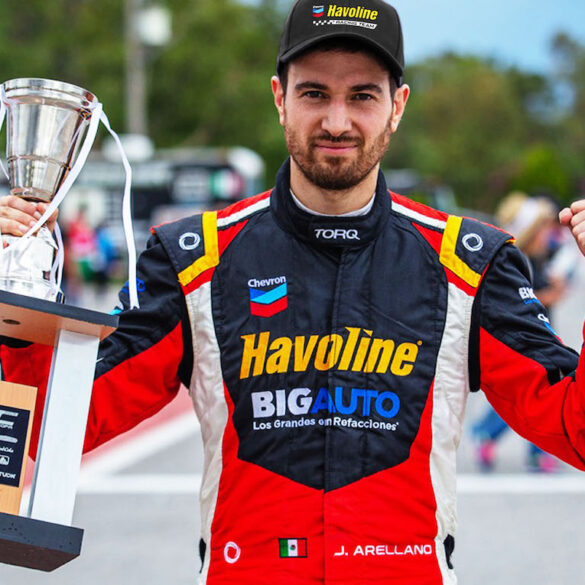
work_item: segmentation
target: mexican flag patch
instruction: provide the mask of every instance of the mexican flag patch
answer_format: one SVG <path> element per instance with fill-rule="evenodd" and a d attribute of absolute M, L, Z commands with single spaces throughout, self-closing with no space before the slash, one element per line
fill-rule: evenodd
<path fill-rule="evenodd" d="M 307 558 L 307 538 L 279 538 L 280 558 Z"/>

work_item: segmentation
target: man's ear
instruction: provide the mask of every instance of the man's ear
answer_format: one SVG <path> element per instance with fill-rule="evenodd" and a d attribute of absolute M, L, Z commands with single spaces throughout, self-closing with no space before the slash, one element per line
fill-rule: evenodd
<path fill-rule="evenodd" d="M 391 129 L 392 133 L 396 132 L 403 115 L 410 92 L 409 85 L 404 84 L 397 88 L 394 97 L 394 102 L 391 120 Z"/>
<path fill-rule="evenodd" d="M 278 77 L 276 75 L 271 77 L 271 85 L 274 98 L 274 102 L 279 115 L 279 120 L 281 125 L 284 125 L 285 120 L 284 109 L 284 94 L 282 85 Z"/>

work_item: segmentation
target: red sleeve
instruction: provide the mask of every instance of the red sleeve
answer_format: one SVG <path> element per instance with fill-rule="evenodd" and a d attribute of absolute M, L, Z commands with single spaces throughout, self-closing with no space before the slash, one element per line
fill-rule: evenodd
<path fill-rule="evenodd" d="M 96 378 L 94 383 L 84 447 L 84 452 L 92 449 L 112 438 L 130 429 L 143 420 L 155 414 L 175 397 L 181 384 L 178 374 L 178 364 L 181 360 L 182 352 L 182 333 L 180 323 L 159 341 L 141 352 L 125 360 Z"/>
<path fill-rule="evenodd" d="M 570 464 L 585 471 L 585 356 L 578 357 L 574 351 L 564 346 L 552 328 L 545 309 L 534 296 L 524 268 L 523 260 L 515 248 L 507 246 L 489 269 L 478 298 L 480 314 L 479 343 L 480 385 L 493 407 L 512 428 L 526 439 Z"/>
<path fill-rule="evenodd" d="M 127 286 L 120 293 L 120 304 L 116 311 L 120 316 L 119 328 L 100 344 L 84 447 L 84 452 L 92 449 L 117 435 L 130 429 L 140 422 L 156 413 L 176 396 L 182 382 L 188 385 L 192 367 L 192 354 L 190 342 L 190 329 L 185 302 L 176 274 L 169 262 L 162 246 L 155 237 L 140 257 L 137 268 L 140 309 L 128 310 Z M 31 455 L 36 453 L 53 347 L 34 345 L 18 349 L 4 345 L 0 347 L 0 355 L 5 380 L 34 386 L 39 389 L 31 443 Z"/>
<path fill-rule="evenodd" d="M 3 378 L 10 382 L 36 387 L 38 389 L 35 408 L 30 446 L 30 453 L 32 457 L 36 457 L 39 436 L 42 420 L 42 416 L 53 350 L 50 346 L 34 344 L 27 347 L 16 349 L 4 345 L 0 345 L 0 359 L 2 364 Z"/>
<path fill-rule="evenodd" d="M 546 369 L 538 361 L 522 355 L 482 329 L 480 336 L 482 356 L 482 371 L 481 386 L 492 406 L 513 429 L 526 439 L 570 464 L 585 471 L 585 387 L 583 379 L 584 359 L 582 355 L 574 378 L 570 375 L 563 377 L 558 383 L 550 384 Z"/>

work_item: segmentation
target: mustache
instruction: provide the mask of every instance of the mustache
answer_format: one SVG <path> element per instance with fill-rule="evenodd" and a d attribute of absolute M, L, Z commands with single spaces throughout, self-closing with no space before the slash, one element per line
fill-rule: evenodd
<path fill-rule="evenodd" d="M 323 133 L 313 138 L 312 141 L 313 145 L 314 145 L 320 142 L 326 142 L 334 144 L 348 144 L 361 145 L 362 141 L 360 137 L 343 134 L 338 136 L 334 136 L 328 133 Z"/>

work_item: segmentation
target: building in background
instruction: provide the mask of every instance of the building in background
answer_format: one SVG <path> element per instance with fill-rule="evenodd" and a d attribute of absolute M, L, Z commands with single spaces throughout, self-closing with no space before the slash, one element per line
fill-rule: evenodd
<path fill-rule="evenodd" d="M 260 156 L 251 150 L 239 147 L 227 148 L 193 148 L 160 150 L 138 160 L 131 160 L 133 178 L 132 183 L 132 213 L 136 244 L 139 251 L 143 249 L 150 234 L 150 227 L 206 210 L 216 209 L 259 192 L 264 188 L 264 164 Z M 117 247 L 125 254 L 125 245 L 122 224 L 122 197 L 125 177 L 123 167 L 116 155 L 110 156 L 105 147 L 101 153 L 95 154 L 89 159 L 70 192 L 62 203 L 60 211 L 60 223 L 66 225 L 82 208 L 86 209 L 88 219 L 93 226 L 105 225 L 111 233 Z"/>

